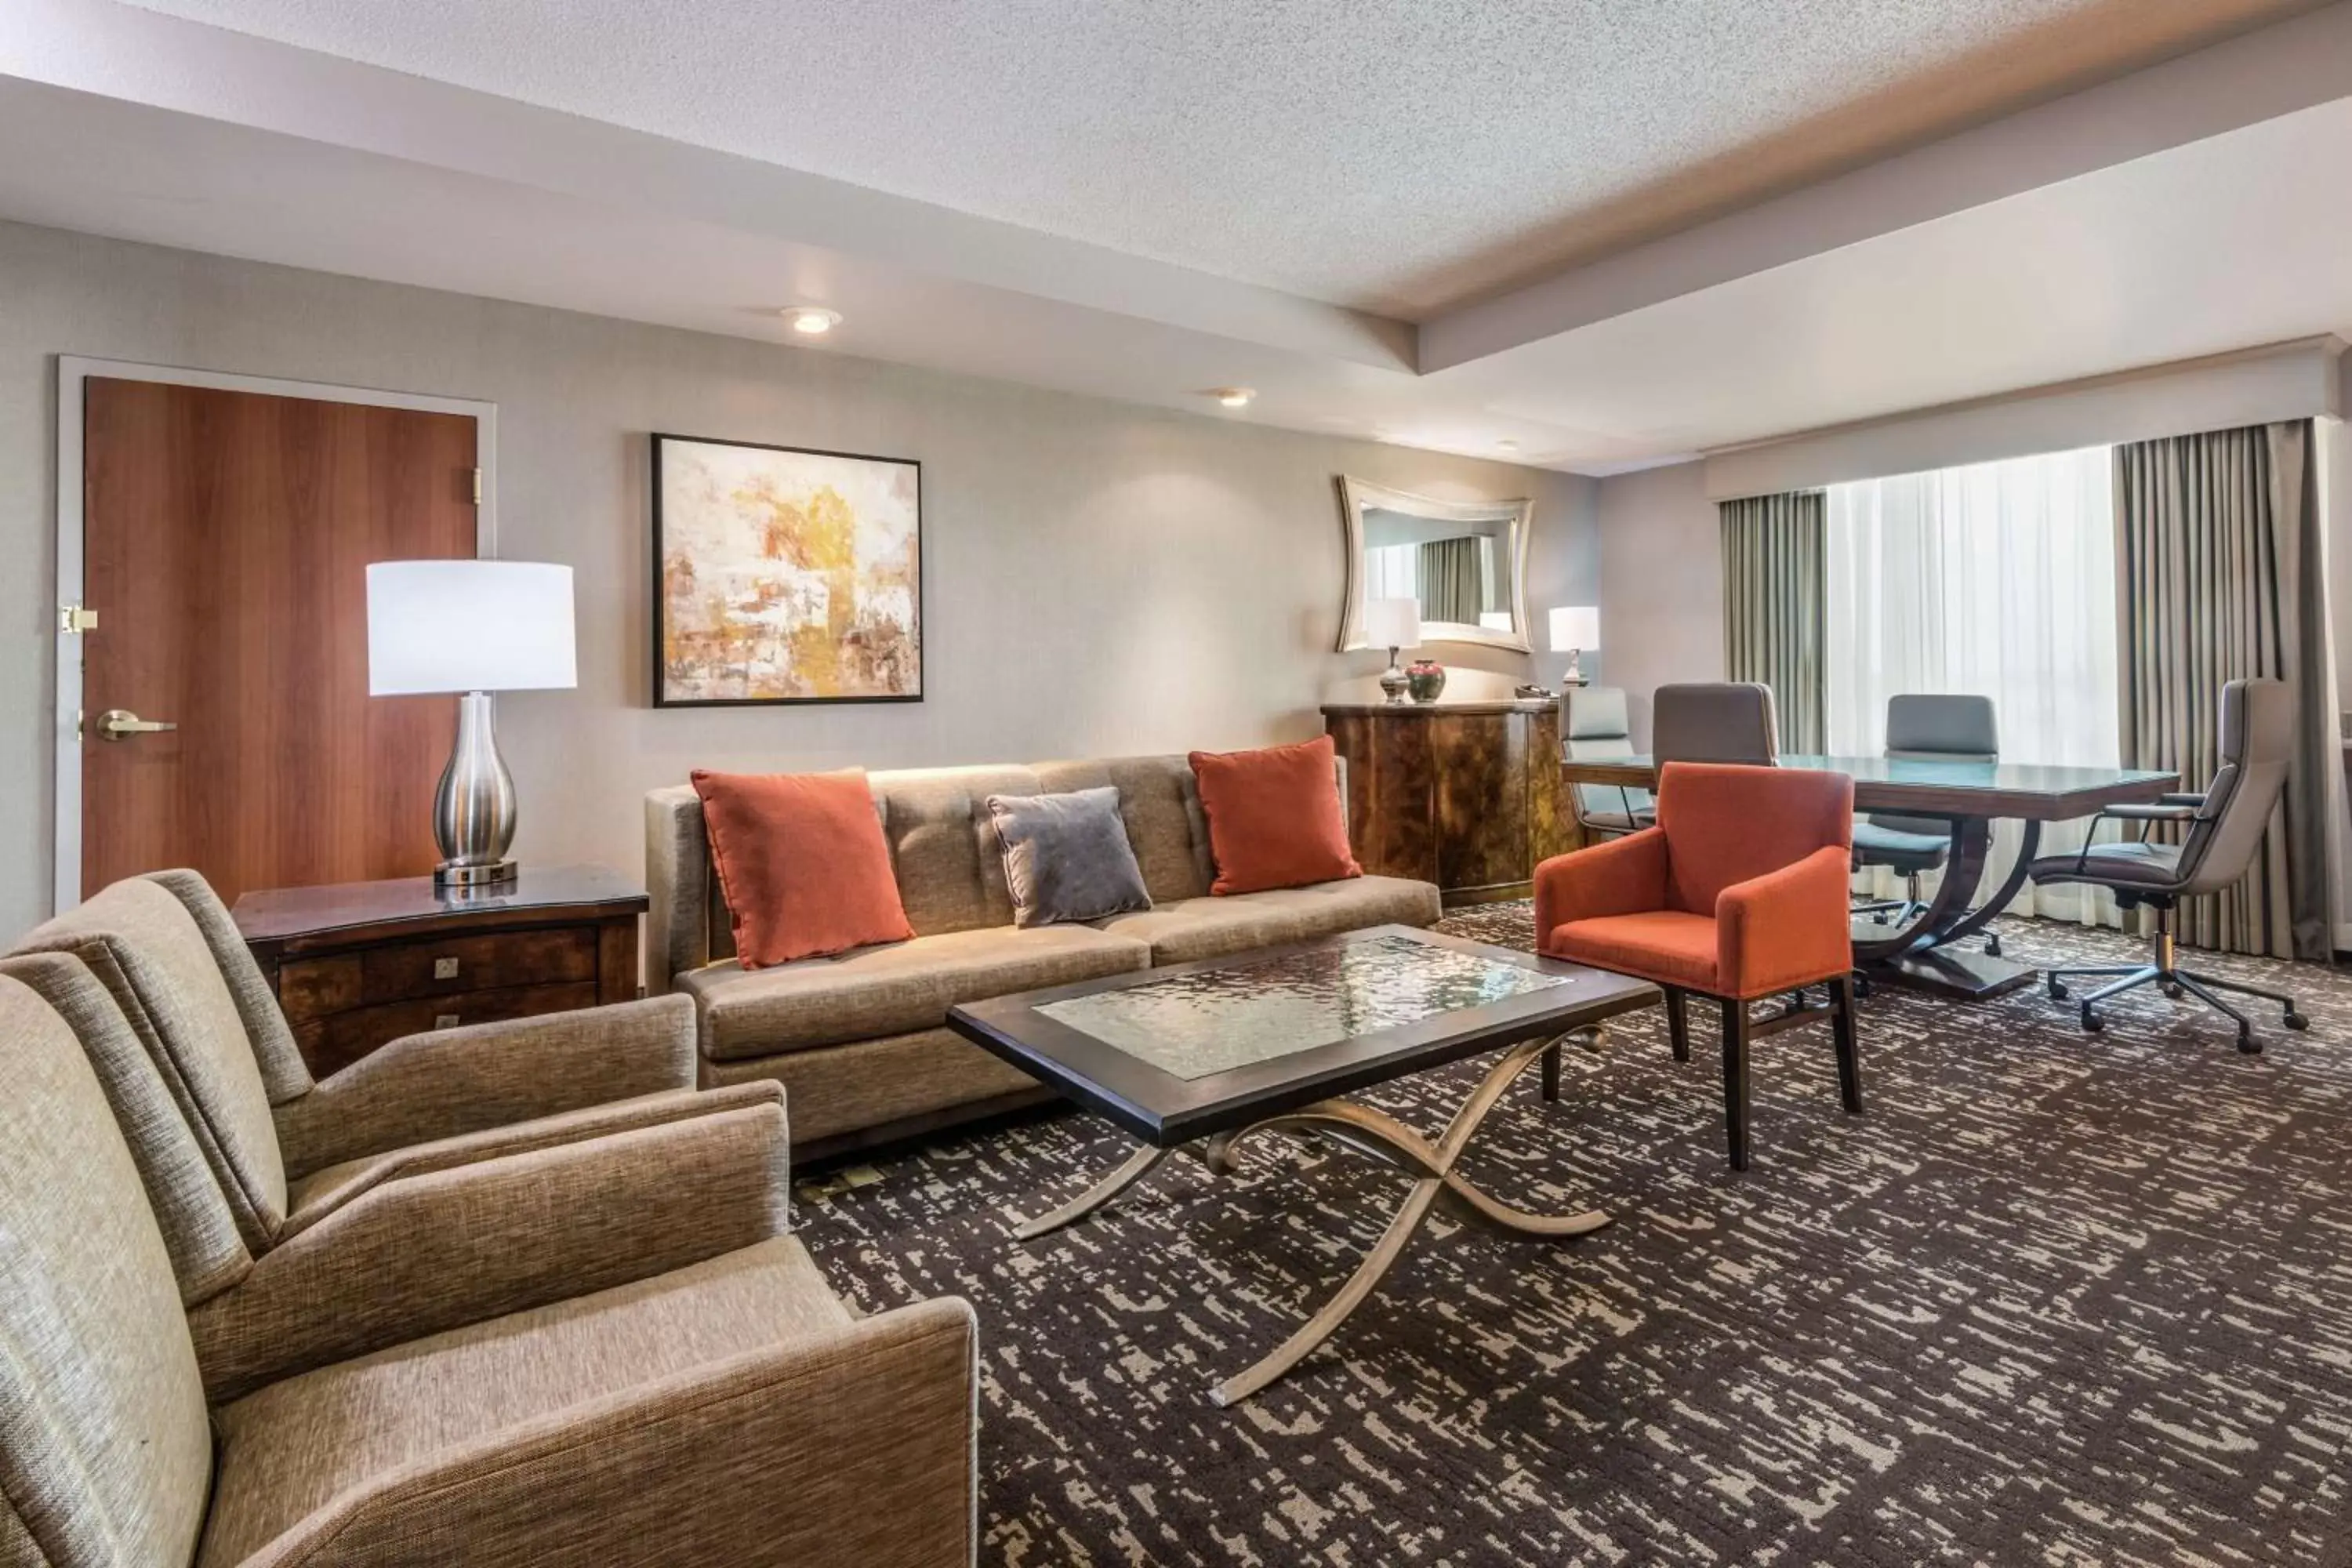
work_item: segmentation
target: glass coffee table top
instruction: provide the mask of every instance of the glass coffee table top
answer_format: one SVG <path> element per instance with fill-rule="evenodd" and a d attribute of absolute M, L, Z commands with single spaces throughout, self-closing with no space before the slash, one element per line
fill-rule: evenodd
<path fill-rule="evenodd" d="M 1170 1147 L 1299 1104 L 1507 1046 L 1538 1033 L 1560 1034 L 1657 1001 L 1659 993 L 1646 982 L 1415 927 L 1390 925 L 1211 959 L 1189 961 L 957 1005 L 949 1012 L 950 1028 L 1151 1142 Z"/>
<path fill-rule="evenodd" d="M 1570 984 L 1570 978 L 1398 933 L 1348 943 L 1272 954 L 1178 973 L 1124 988 L 1042 1004 L 1034 1011 L 1181 1079 L 1192 1080 L 1426 1019 Z"/>

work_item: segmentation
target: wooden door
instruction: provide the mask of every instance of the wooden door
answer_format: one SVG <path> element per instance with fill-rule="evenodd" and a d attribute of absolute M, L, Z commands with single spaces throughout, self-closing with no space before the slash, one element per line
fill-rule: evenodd
<path fill-rule="evenodd" d="M 85 602 L 99 622 L 83 638 L 81 890 L 149 869 L 192 866 L 229 902 L 247 889 L 422 874 L 436 863 L 430 801 L 454 731 L 454 698 L 368 696 L 364 566 L 374 560 L 474 556 L 477 420 L 461 415 L 94 377 L 84 382 Z M 100 716 L 115 709 L 177 728 L 102 739 Z"/>

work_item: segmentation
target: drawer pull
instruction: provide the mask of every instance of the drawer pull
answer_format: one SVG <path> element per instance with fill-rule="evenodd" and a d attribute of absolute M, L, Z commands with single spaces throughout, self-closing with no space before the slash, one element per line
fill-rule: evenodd
<path fill-rule="evenodd" d="M 453 1013 L 435 1015 L 434 1027 L 437 1029 L 457 1026 L 459 1023 L 459 1015 Z"/>
<path fill-rule="evenodd" d="M 460 971 L 460 959 L 456 956 L 444 956 L 434 959 L 433 973 L 436 980 L 446 980 L 457 977 Z"/>

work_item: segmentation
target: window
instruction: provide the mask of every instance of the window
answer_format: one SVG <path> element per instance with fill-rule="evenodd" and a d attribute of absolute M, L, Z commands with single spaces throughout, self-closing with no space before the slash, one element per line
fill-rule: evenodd
<path fill-rule="evenodd" d="M 1830 487 L 1826 493 L 1826 742 L 1831 753 L 1874 755 L 1883 752 L 1887 698 L 1906 691 L 1985 694 L 1996 704 L 2003 761 L 2024 763 L 2116 766 L 2119 757 L 2112 449 L 2097 447 Z M 2086 907 L 2074 889 L 2026 889 L 2016 910 L 2095 919 L 2112 906 Z M 2019 828 L 2004 823 L 1997 833 L 1988 889 L 2013 860 Z M 2071 823 L 2043 828 L 2042 854 L 2078 847 L 2084 830 Z"/>

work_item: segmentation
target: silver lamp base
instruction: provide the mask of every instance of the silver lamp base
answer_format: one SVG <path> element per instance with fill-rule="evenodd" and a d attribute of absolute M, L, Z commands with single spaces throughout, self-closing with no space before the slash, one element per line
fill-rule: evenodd
<path fill-rule="evenodd" d="M 1403 704 L 1406 700 L 1410 679 L 1399 661 L 1399 648 L 1391 647 L 1389 667 L 1378 679 L 1378 684 L 1385 695 L 1385 700 L 1391 704 Z"/>
<path fill-rule="evenodd" d="M 434 881 L 437 887 L 463 889 L 487 888 L 514 883 L 519 876 L 518 863 L 511 859 L 502 859 L 488 865 L 462 865 L 446 862 L 436 865 L 434 873 Z"/>
<path fill-rule="evenodd" d="M 517 800 L 511 777 L 496 746 L 491 695 L 477 691 L 460 697 L 456 742 L 436 790 L 434 811 L 435 836 L 443 858 L 434 873 L 436 887 L 473 888 L 510 881 L 518 876 L 516 863 L 506 858 L 517 824 Z"/>

